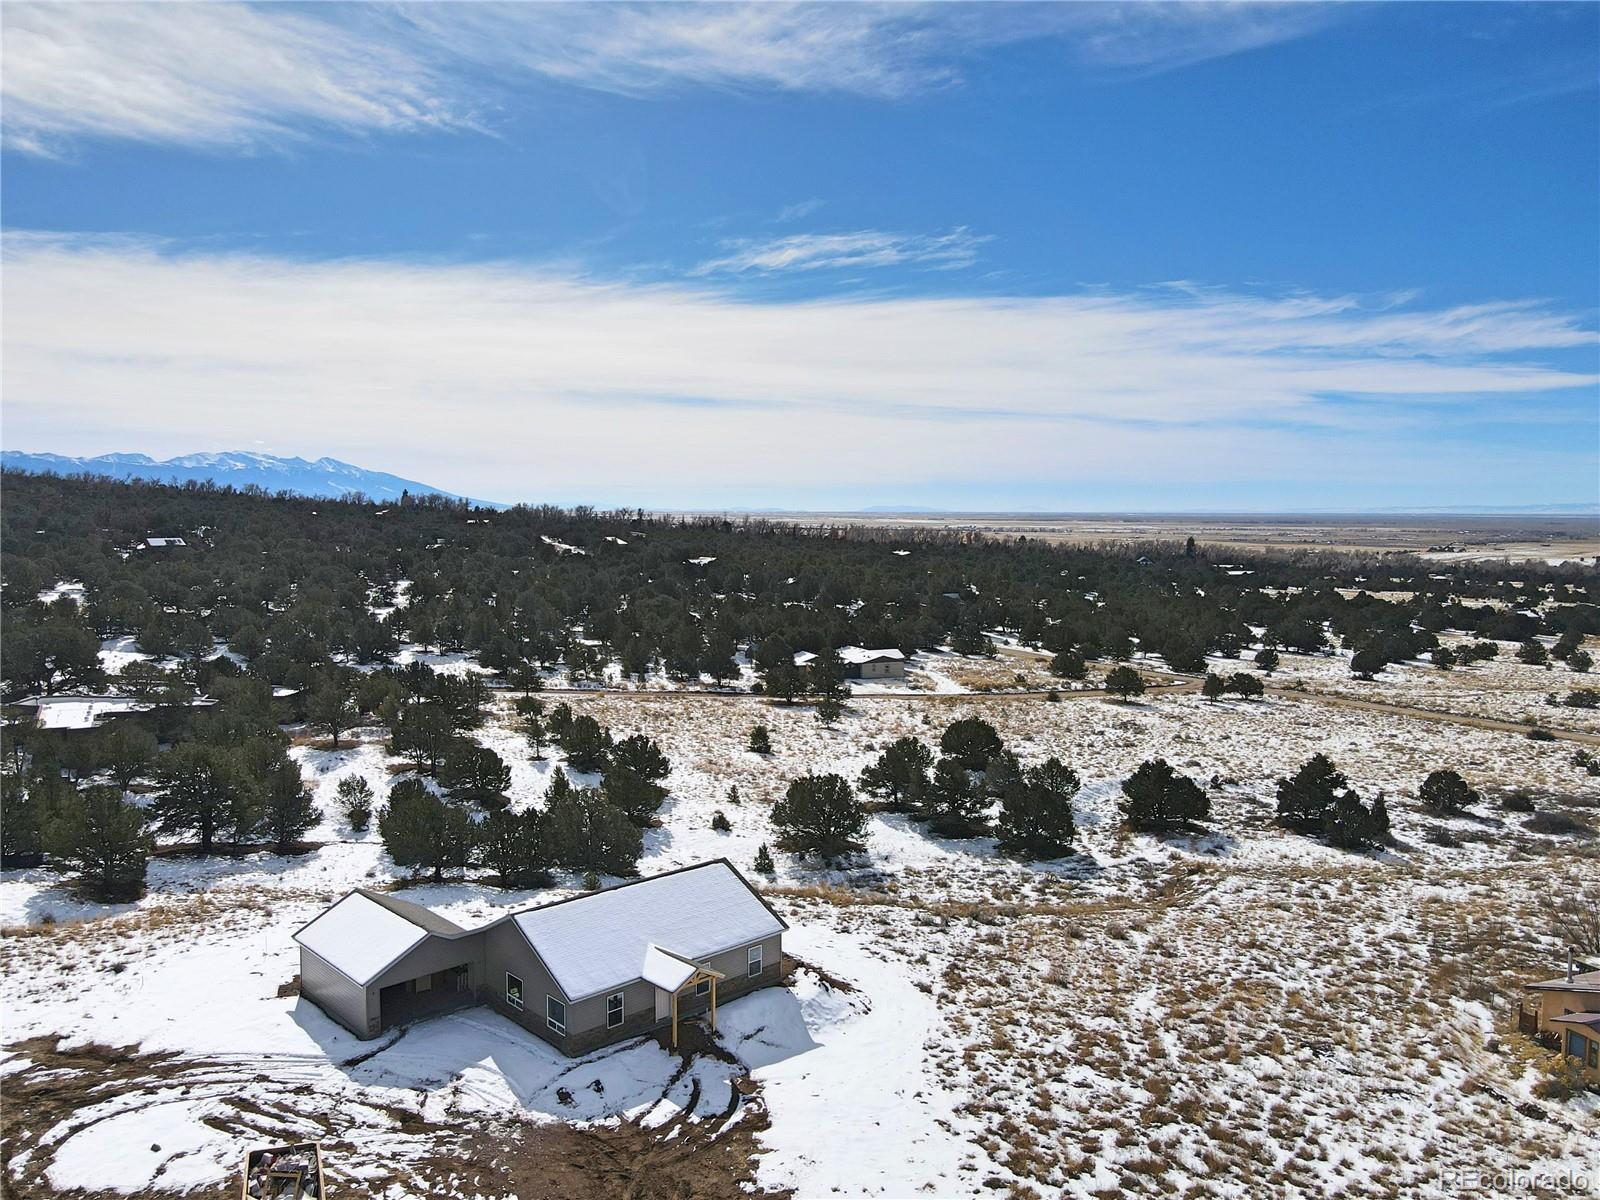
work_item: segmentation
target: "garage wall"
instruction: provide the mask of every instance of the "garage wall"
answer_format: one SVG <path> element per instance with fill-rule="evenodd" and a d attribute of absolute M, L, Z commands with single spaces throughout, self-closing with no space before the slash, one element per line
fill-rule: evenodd
<path fill-rule="evenodd" d="M 307 948 L 300 946 L 300 990 L 303 997 L 312 1001 L 328 1016 L 361 1038 L 377 1036 L 377 991 L 362 988 Z"/>
<path fill-rule="evenodd" d="M 431 934 L 368 985 L 375 996 L 383 987 L 466 963 L 469 967 L 469 984 L 476 992 L 483 983 L 483 934 L 479 932 L 453 939 Z"/>

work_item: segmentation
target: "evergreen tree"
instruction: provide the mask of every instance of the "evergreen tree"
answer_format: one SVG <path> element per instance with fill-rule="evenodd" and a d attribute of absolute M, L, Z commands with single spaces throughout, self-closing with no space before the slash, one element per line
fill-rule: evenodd
<path fill-rule="evenodd" d="M 997 825 L 998 847 L 1004 853 L 1035 859 L 1058 858 L 1069 852 L 1074 834 L 1073 801 L 1081 786 L 1077 774 L 1054 757 L 1024 772 L 1022 778 L 1009 785 L 1003 796 Z"/>
<path fill-rule="evenodd" d="M 1536 638 L 1531 637 L 1522 643 L 1517 652 L 1517 657 L 1522 663 L 1532 666 L 1543 666 L 1548 664 L 1549 654 L 1543 643 Z"/>
<path fill-rule="evenodd" d="M 520 813 L 501 811 L 490 813 L 477 827 L 477 860 L 497 873 L 502 888 L 523 889 L 549 886 L 551 881 L 549 848 L 546 843 L 542 820 L 536 812 L 531 810 Z"/>
<path fill-rule="evenodd" d="M 1105 691 L 1126 700 L 1143 695 L 1146 689 L 1145 683 L 1136 669 L 1128 666 L 1119 666 L 1112 669 L 1105 678 Z"/>
<path fill-rule="evenodd" d="M 634 734 L 615 743 L 610 750 L 608 771 L 620 769 L 647 780 L 658 780 L 666 778 L 670 774 L 671 764 L 656 741 L 643 734 Z"/>
<path fill-rule="evenodd" d="M 814 852 L 827 861 L 863 849 L 861 839 L 866 829 L 866 815 L 846 779 L 836 774 L 805 775 L 790 784 L 785 796 L 774 805 L 771 815 L 772 824 L 779 832 L 779 846 L 794 853 Z"/>
<path fill-rule="evenodd" d="M 762 843 L 758 849 L 754 862 L 754 870 L 758 873 L 769 876 L 775 875 L 775 865 L 769 848 L 766 843 Z"/>
<path fill-rule="evenodd" d="M 806 666 L 806 687 L 813 694 L 826 698 L 840 697 L 845 693 L 843 664 L 836 651 L 831 647 L 826 647 Z"/>
<path fill-rule="evenodd" d="M 372 787 L 363 777 L 351 775 L 341 780 L 337 786 L 336 793 L 341 808 L 352 831 L 359 833 L 365 831 L 370 824 L 374 794 Z"/>
<path fill-rule="evenodd" d="M 764 725 L 758 725 L 750 729 L 748 747 L 750 752 L 763 755 L 771 755 L 772 749 L 769 729 Z"/>
<path fill-rule="evenodd" d="M 1280 779 L 1277 783 L 1277 824 L 1304 833 L 1314 833 L 1321 830 L 1324 820 L 1338 793 L 1348 788 L 1348 780 L 1325 755 L 1318 753 L 1300 767 L 1293 777 Z"/>
<path fill-rule="evenodd" d="M 1370 812 L 1371 827 L 1374 835 L 1374 840 L 1381 843 L 1388 840 L 1391 830 L 1391 823 L 1384 793 L 1380 790 L 1375 797 Z"/>
<path fill-rule="evenodd" d="M 592 716 L 581 714 L 572 717 L 560 739 L 569 768 L 582 773 L 596 773 L 604 770 L 611 746 L 611 735 Z"/>
<path fill-rule="evenodd" d="M 529 744 L 531 756 L 535 761 L 542 761 L 545 757 L 543 750 L 549 738 L 543 717 L 538 712 L 531 712 L 521 716 L 518 725 L 519 732 Z"/>
<path fill-rule="evenodd" d="M 959 839 L 982 836 L 988 832 L 989 797 L 974 784 L 971 773 L 957 759 L 942 756 L 938 761 L 926 793 L 925 810 L 932 831 L 940 836 Z"/>
<path fill-rule="evenodd" d="M 314 726 L 329 733 L 334 748 L 338 750 L 341 733 L 353 726 L 360 717 L 354 702 L 346 690 L 335 681 L 326 681 L 313 690 L 307 701 L 307 715 Z"/>
<path fill-rule="evenodd" d="M 1083 655 L 1074 650 L 1064 650 L 1054 655 L 1050 668 L 1053 674 L 1066 679 L 1081 680 L 1085 678 L 1087 673 L 1087 665 Z"/>
<path fill-rule="evenodd" d="M 317 822 L 318 815 L 311 796 L 306 789 L 298 766 L 285 756 L 260 777 L 257 784 L 261 794 L 264 811 L 264 825 L 273 839 L 275 851 L 280 854 L 291 854 L 303 834 Z"/>
<path fill-rule="evenodd" d="M 668 789 L 652 780 L 620 767 L 612 766 L 604 775 L 602 785 L 603 791 L 609 803 L 636 825 L 642 827 L 648 826 L 668 794 Z"/>
<path fill-rule="evenodd" d="M 1254 662 L 1261 670 L 1269 674 L 1275 671 L 1280 663 L 1280 657 L 1278 651 L 1271 647 L 1264 647 L 1255 654 Z"/>
<path fill-rule="evenodd" d="M 1435 667 L 1441 670 L 1450 670 L 1456 663 L 1456 657 L 1449 647 L 1440 645 L 1431 652 L 1431 659 Z"/>
<path fill-rule="evenodd" d="M 1430 772 L 1418 790 L 1419 799 L 1425 807 L 1437 813 L 1455 815 L 1480 801 L 1481 795 L 1469 785 L 1459 773 L 1451 769 L 1443 769 Z"/>
<path fill-rule="evenodd" d="M 888 801 L 890 807 L 898 811 L 914 809 L 920 804 L 929 782 L 929 772 L 933 762 L 933 752 L 918 739 L 910 736 L 899 738 L 884 749 L 877 760 L 863 769 L 859 780 L 862 792 Z"/>
<path fill-rule="evenodd" d="M 259 812 L 259 801 L 231 753 L 227 749 L 197 742 L 182 743 L 161 757 L 157 777 L 161 790 L 147 808 L 151 820 L 159 831 L 169 834 L 196 834 L 201 855 L 211 854 L 218 832 L 250 826 L 249 811 Z"/>
<path fill-rule="evenodd" d="M 79 887 L 89 898 L 103 902 L 123 902 L 137 899 L 144 894 L 147 863 L 153 845 L 144 827 L 144 814 L 137 806 L 127 803 L 117 787 L 97 786 L 65 798 L 52 814 L 45 831 L 45 841 L 54 864 L 77 874 Z"/>
<path fill-rule="evenodd" d="M 511 770 L 494 750 L 471 741 L 461 738 L 452 747 L 441 764 L 438 774 L 439 784 L 449 791 L 452 799 L 464 803 L 474 803 L 485 808 L 502 808 L 506 805 L 505 793 L 511 785 Z"/>
<path fill-rule="evenodd" d="M 1374 646 L 1366 646 L 1356 651 L 1351 660 L 1350 669 L 1353 675 L 1365 680 L 1373 680 L 1390 662 L 1382 650 Z"/>
<path fill-rule="evenodd" d="M 447 710 L 436 702 L 411 703 L 400 710 L 391 727 L 390 750 L 398 755 L 409 757 L 414 761 L 418 772 L 432 775 L 436 773 L 456 739 L 456 728 Z"/>
<path fill-rule="evenodd" d="M 732 825 L 725 813 L 719 809 L 714 811 L 711 820 L 711 827 L 713 831 L 722 832 L 731 832 Z"/>
<path fill-rule="evenodd" d="M 1199 785 L 1173 768 L 1162 758 L 1143 762 L 1122 785 L 1124 799 L 1121 806 L 1126 824 L 1133 830 L 1162 831 L 1208 817 L 1210 810 L 1209 797 Z"/>
<path fill-rule="evenodd" d="M 1586 673 L 1593 667 L 1593 659 L 1589 652 L 1583 649 L 1575 649 L 1568 657 L 1566 661 L 1570 669 L 1579 673 Z"/>
<path fill-rule="evenodd" d="M 940 737 L 940 751 L 969 770 L 982 770 L 991 758 L 1003 752 L 1004 746 L 999 734 L 991 724 L 979 718 L 964 718 L 952 722 Z"/>
<path fill-rule="evenodd" d="M 140 726 L 121 721 L 114 724 L 105 732 L 100 745 L 101 759 L 122 790 L 127 791 L 135 780 L 143 776 L 157 757 L 159 746 L 155 735 Z"/>
<path fill-rule="evenodd" d="M 1265 689 L 1261 681 L 1258 677 L 1242 672 L 1237 672 L 1230 675 L 1226 682 L 1226 690 L 1248 700 L 1258 698 L 1264 695 Z"/>
<path fill-rule="evenodd" d="M 395 783 L 390 789 L 387 806 L 379 819 L 379 831 L 386 850 L 397 866 L 430 872 L 435 882 L 442 881 L 445 869 L 463 869 L 467 865 L 475 839 L 472 821 L 465 810 L 440 798 L 418 780 L 406 779 Z"/>
<path fill-rule="evenodd" d="M 836 724 L 842 717 L 844 710 L 844 705 L 838 697 L 831 695 L 823 695 L 816 701 L 815 710 L 819 722 L 826 727 L 830 727 Z"/>
<path fill-rule="evenodd" d="M 595 788 L 570 788 L 547 803 L 544 819 L 547 844 L 553 860 L 564 867 L 621 876 L 636 874 L 638 858 L 642 850 L 642 833 L 629 818 L 609 802 L 603 792 Z"/>
<path fill-rule="evenodd" d="M 1226 681 L 1219 675 L 1214 672 L 1207 672 L 1202 684 L 1202 692 L 1207 700 L 1214 703 L 1228 690 Z"/>
<path fill-rule="evenodd" d="M 1324 815 L 1322 832 L 1329 844 L 1340 848 L 1357 851 L 1368 848 L 1377 842 L 1380 836 L 1374 815 L 1360 801 L 1354 789 L 1347 788 L 1336 795 Z"/>

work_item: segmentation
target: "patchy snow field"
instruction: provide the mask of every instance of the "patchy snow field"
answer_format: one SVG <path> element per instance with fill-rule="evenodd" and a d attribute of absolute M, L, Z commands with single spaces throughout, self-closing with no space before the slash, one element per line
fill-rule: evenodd
<path fill-rule="evenodd" d="M 724 855 L 748 872 L 786 783 L 809 770 L 855 775 L 887 741 L 910 733 L 932 742 L 952 719 L 986 717 L 1027 762 L 1058 754 L 1083 776 L 1076 856 L 1032 865 L 999 857 L 990 840 L 944 841 L 904 815 L 874 814 L 862 861 L 831 871 L 780 854 L 768 897 L 791 923 L 792 984 L 724 1004 L 717 1039 L 680 1056 L 638 1041 L 570 1061 L 483 1008 L 361 1043 L 294 994 L 294 930 L 350 887 L 398 881 L 373 828 L 356 837 L 335 811 L 337 781 L 359 773 L 382 794 L 394 776 L 377 728 L 335 752 L 306 743 L 293 749 L 324 813 L 306 856 L 155 860 L 147 899 L 114 910 L 73 900 L 45 869 L 3 872 L 6 1153 L 14 1195 L 217 1193 L 253 1142 L 322 1137 L 337 1195 L 404 1197 L 625 1194 L 616 1169 L 594 1165 L 581 1192 L 516 1172 L 558 1163 L 628 1163 L 643 1196 L 794 1189 L 800 1196 L 1493 1196 L 1493 1185 L 1451 1182 L 1446 1171 L 1586 1168 L 1595 1187 L 1596 1101 L 1536 1099 L 1544 1059 L 1507 1024 L 1519 983 L 1553 973 L 1557 950 L 1543 906 L 1567 881 L 1600 876 L 1592 828 L 1600 824 L 1600 783 L 1572 764 L 1572 745 L 1280 698 L 1251 703 L 1168 694 L 1144 703 L 964 695 L 852 700 L 836 728 L 823 728 L 809 707 L 703 695 L 563 696 L 613 729 L 657 736 L 675 766 L 660 827 L 646 832 L 643 873 Z M 1364 796 L 1385 790 L 1399 846 L 1380 856 L 1349 856 L 1271 825 L 1273 781 L 1319 750 L 1330 754 Z M 1157 754 L 1214 788 L 1208 833 L 1164 839 L 1123 832 L 1116 812 L 1119 780 Z M 1477 815 L 1444 820 L 1417 809 L 1415 787 L 1435 767 L 1454 766 L 1485 791 L 1527 788 L 1540 810 L 1579 822 L 1579 835 L 1541 835 L 1488 799 Z M 411 886 L 405 894 L 466 925 L 570 892 L 571 878 L 544 892 L 505 893 L 474 879 Z M 512 805 L 536 805 L 559 759 L 531 763 L 504 710 L 478 736 L 512 763 Z M 771 729 L 772 756 L 744 749 L 755 723 Z M 721 808 L 732 832 L 710 828 Z"/>

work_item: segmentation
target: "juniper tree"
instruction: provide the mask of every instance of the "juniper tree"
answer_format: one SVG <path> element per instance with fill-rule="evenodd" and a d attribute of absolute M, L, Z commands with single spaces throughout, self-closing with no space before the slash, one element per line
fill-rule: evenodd
<path fill-rule="evenodd" d="M 1254 658 L 1255 664 L 1263 671 L 1269 674 L 1276 670 L 1280 663 L 1280 657 L 1277 650 L 1269 646 L 1263 648 L 1257 652 Z"/>
<path fill-rule="evenodd" d="M 500 811 L 489 814 L 476 829 L 477 860 L 497 873 L 502 888 L 521 889 L 548 886 L 551 881 L 549 852 L 541 817 L 536 811 L 530 810 L 520 813 Z"/>
<path fill-rule="evenodd" d="M 1242 672 L 1237 672 L 1230 675 L 1226 681 L 1226 690 L 1231 693 L 1236 694 L 1247 700 L 1263 696 L 1265 692 L 1264 686 L 1258 677 Z"/>
<path fill-rule="evenodd" d="M 78 886 L 89 898 L 103 902 L 133 901 L 143 895 L 148 858 L 153 845 L 145 830 L 144 812 L 125 801 L 119 788 L 99 785 L 68 796 L 55 808 L 45 829 L 44 841 L 55 864 L 77 875 Z"/>
<path fill-rule="evenodd" d="M 1418 798 L 1426 808 L 1441 814 L 1457 814 L 1480 801 L 1481 795 L 1469 785 L 1459 773 L 1451 769 L 1440 769 L 1430 773 L 1419 788 Z"/>
<path fill-rule="evenodd" d="M 198 742 L 183 743 L 161 757 L 157 777 L 161 788 L 146 810 L 157 830 L 169 834 L 195 834 L 199 843 L 199 851 L 203 856 L 212 853 L 218 832 L 247 825 L 250 809 L 259 814 L 259 802 L 233 755 L 227 749 Z"/>
<path fill-rule="evenodd" d="M 1517 652 L 1517 658 L 1526 665 L 1537 666 L 1547 665 L 1549 660 L 1549 654 L 1545 646 L 1536 638 L 1531 637 L 1522 643 Z"/>
<path fill-rule="evenodd" d="M 1581 649 L 1576 649 L 1568 656 L 1567 661 L 1569 668 L 1575 672 L 1582 673 L 1588 672 L 1593 667 L 1593 659 L 1588 651 Z"/>
<path fill-rule="evenodd" d="M 1202 683 L 1202 693 L 1207 700 L 1214 703 L 1228 690 L 1226 681 L 1219 675 L 1213 672 L 1207 672 Z"/>
<path fill-rule="evenodd" d="M 504 794 L 511 785 L 511 769 L 492 749 L 461 738 L 447 753 L 438 772 L 439 784 L 448 790 L 453 799 L 467 803 L 475 803 L 486 808 L 503 808 L 506 802 Z"/>
<path fill-rule="evenodd" d="M 602 788 L 608 801 L 636 825 L 642 827 L 648 825 L 668 794 L 668 789 L 652 780 L 615 765 L 604 774 Z"/>
<path fill-rule="evenodd" d="M 634 734 L 615 743 L 610 749 L 608 770 L 621 769 L 647 780 L 662 780 L 670 774 L 671 764 L 656 741 L 643 734 Z"/>
<path fill-rule="evenodd" d="M 386 850 L 397 865 L 416 871 L 427 870 L 435 881 L 442 880 L 445 869 L 463 869 L 468 863 L 475 839 L 472 821 L 464 809 L 442 799 L 418 780 L 406 779 L 395 783 L 390 789 L 387 806 L 379 819 L 379 831 Z"/>
<path fill-rule="evenodd" d="M 838 697 L 833 695 L 825 695 L 816 700 L 815 711 L 819 722 L 826 727 L 831 727 L 841 719 L 844 711 L 844 705 Z"/>
<path fill-rule="evenodd" d="M 596 773 L 604 769 L 611 746 L 611 735 L 595 718 L 586 714 L 573 716 L 559 738 L 569 766 L 576 771 L 584 773 Z"/>
<path fill-rule="evenodd" d="M 1329 844 L 1340 848 L 1359 851 L 1370 847 L 1380 840 L 1381 834 L 1374 813 L 1362 804 L 1354 789 L 1347 788 L 1336 795 L 1324 814 L 1322 832 Z"/>
<path fill-rule="evenodd" d="M 932 751 L 917 738 L 907 736 L 898 739 L 885 748 L 876 761 L 863 769 L 859 780 L 862 792 L 888 801 L 891 808 L 902 811 L 913 809 L 920 803 L 929 783 L 929 773 L 934 757 Z"/>
<path fill-rule="evenodd" d="M 517 728 L 529 745 L 532 758 L 536 761 L 541 761 L 545 758 L 543 750 L 549 736 L 542 716 L 534 711 L 521 716 Z"/>
<path fill-rule="evenodd" d="M 134 781 L 145 774 L 157 757 L 160 748 L 155 735 L 142 727 L 123 721 L 115 724 L 105 732 L 100 745 L 100 756 L 105 765 L 122 790 L 127 791 Z"/>
<path fill-rule="evenodd" d="M 402 708 L 391 726 L 391 750 L 398 755 L 411 757 L 420 773 L 435 774 L 456 740 L 456 727 L 448 711 L 436 702 L 411 703 Z"/>
<path fill-rule="evenodd" d="M 972 775 L 957 759 L 942 756 L 936 764 L 923 807 L 933 832 L 941 836 L 960 839 L 981 836 L 988 832 L 988 811 L 991 799 L 973 782 Z"/>
<path fill-rule="evenodd" d="M 993 726 L 980 718 L 963 718 L 952 722 L 940 737 L 940 751 L 967 769 L 982 770 L 990 759 L 1004 750 L 1003 742 Z"/>
<path fill-rule="evenodd" d="M 558 864 L 569 869 L 592 871 L 619 876 L 636 875 L 638 858 L 642 850 L 642 833 L 629 817 L 611 804 L 601 790 L 596 788 L 570 788 L 548 801 L 544 816 L 547 845 L 552 858 Z"/>
<path fill-rule="evenodd" d="M 1081 786 L 1077 773 L 1053 757 L 1026 770 L 1021 777 L 1010 785 L 1003 796 L 997 825 L 998 847 L 1004 853 L 1035 859 L 1059 858 L 1069 851 L 1074 833 L 1073 799 Z"/>
<path fill-rule="evenodd" d="M 758 849 L 753 865 L 756 872 L 764 875 L 771 876 L 775 874 L 775 865 L 769 848 L 766 843 L 762 843 Z"/>
<path fill-rule="evenodd" d="M 1162 758 L 1143 762 L 1121 786 L 1124 798 L 1121 806 L 1126 824 L 1132 829 L 1151 831 L 1165 830 L 1207 817 L 1210 811 L 1209 797 L 1199 785 L 1173 768 Z"/>
<path fill-rule="evenodd" d="M 318 814 L 297 765 L 286 756 L 268 768 L 257 780 L 264 812 L 263 824 L 272 838 L 276 852 L 280 854 L 291 853 L 303 834 L 316 823 Z"/>
<path fill-rule="evenodd" d="M 779 846 L 794 853 L 814 852 L 827 861 L 862 849 L 861 839 L 866 829 L 866 815 L 848 782 L 838 774 L 805 775 L 790 784 L 784 797 L 774 805 L 771 815 L 772 824 L 779 832 Z"/>
<path fill-rule="evenodd" d="M 757 754 L 768 755 L 772 753 L 772 748 L 769 729 L 764 725 L 757 725 L 750 730 L 748 745 L 749 751 Z"/>
<path fill-rule="evenodd" d="M 1143 695 L 1146 689 L 1146 684 L 1136 669 L 1125 665 L 1113 668 L 1105 678 L 1105 691 L 1124 699 L 1128 699 Z"/>
<path fill-rule="evenodd" d="M 1280 825 L 1304 833 L 1320 832 L 1326 814 L 1339 793 L 1348 788 L 1348 781 L 1327 756 L 1318 753 L 1301 766 L 1293 777 L 1278 779 L 1276 790 L 1277 802 L 1276 822 Z"/>
<path fill-rule="evenodd" d="M 340 806 L 351 829 L 356 833 L 364 832 L 368 827 L 371 819 L 374 794 L 372 787 L 364 777 L 352 775 L 341 780 L 337 786 L 336 793 Z"/>
<path fill-rule="evenodd" d="M 1060 677 L 1075 680 L 1083 680 L 1087 673 L 1087 664 L 1082 654 L 1072 650 L 1064 650 L 1054 655 L 1050 667 L 1052 673 Z"/>
<path fill-rule="evenodd" d="M 353 726 L 359 719 L 357 708 L 347 691 L 335 681 L 326 681 L 313 690 L 307 702 L 307 715 L 314 726 L 329 733 L 334 749 L 338 748 L 341 733 Z"/>
<path fill-rule="evenodd" d="M 1357 650 L 1352 657 L 1350 667 L 1351 673 L 1364 680 L 1373 680 L 1390 662 L 1381 649 L 1369 646 Z"/>

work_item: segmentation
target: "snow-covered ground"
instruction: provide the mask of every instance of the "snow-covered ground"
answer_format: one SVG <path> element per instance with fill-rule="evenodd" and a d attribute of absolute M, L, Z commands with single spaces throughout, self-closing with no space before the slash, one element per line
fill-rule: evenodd
<path fill-rule="evenodd" d="M 455 1183 L 441 1165 L 488 1122 L 513 1118 L 545 1129 L 583 1126 L 641 1138 L 746 1138 L 758 1156 L 749 1186 L 823 1195 L 1361 1194 L 1492 1195 L 1492 1188 L 1446 1190 L 1438 1168 L 1592 1164 L 1596 1103 L 1535 1098 L 1541 1059 L 1519 1051 L 1505 1024 L 1517 984 L 1555 969 L 1544 904 L 1571 879 L 1595 879 L 1590 839 L 1534 833 L 1491 800 L 1472 816 L 1444 820 L 1418 809 L 1414 790 L 1430 769 L 1452 765 L 1482 789 L 1529 788 L 1539 809 L 1600 826 L 1600 783 L 1572 764 L 1572 745 L 1281 698 L 1210 703 L 1191 693 L 1136 703 L 970 695 L 851 701 L 836 728 L 822 727 L 810 706 L 697 696 L 565 697 L 615 731 L 658 737 L 674 766 L 660 828 L 647 830 L 642 873 L 725 855 L 744 870 L 773 835 L 769 809 L 795 775 L 825 770 L 853 777 L 895 736 L 937 737 L 952 719 L 984 716 L 1028 762 L 1057 754 L 1082 775 L 1075 856 L 1032 865 L 1000 857 L 990 839 L 940 840 L 908 816 L 874 813 L 862 861 L 833 871 L 780 853 L 768 897 L 793 926 L 785 948 L 801 962 L 791 985 L 722 1005 L 718 1053 L 681 1058 L 641 1041 L 569 1061 L 483 1008 L 420 1024 L 393 1041 L 359 1042 L 284 988 L 298 970 L 292 932 L 349 887 L 399 882 L 373 828 L 356 836 L 335 809 L 337 782 L 359 774 L 382 796 L 392 780 L 380 729 L 357 730 L 337 752 L 303 739 L 293 750 L 323 812 L 308 855 L 153 861 L 147 899 L 114 909 L 74 900 L 47 869 L 0 872 L 0 918 L 11 927 L 1 985 L 8 1088 L 31 1105 L 11 1148 L 13 1179 L 32 1188 L 215 1192 L 250 1144 L 292 1136 L 323 1137 L 340 1195 L 507 1195 Z M 1385 790 L 1399 845 L 1381 856 L 1350 856 L 1271 825 L 1273 781 L 1319 750 L 1330 754 L 1364 796 Z M 1164 839 L 1121 830 L 1119 780 L 1156 754 L 1213 788 L 1208 833 Z M 577 879 L 550 890 L 506 894 L 477 878 L 411 886 L 405 894 L 467 925 L 571 892 Z M 504 707 L 477 736 L 512 764 L 512 806 L 537 805 L 560 756 L 532 762 Z M 772 756 L 745 749 L 755 723 L 771 730 Z M 710 828 L 720 808 L 733 830 Z"/>

